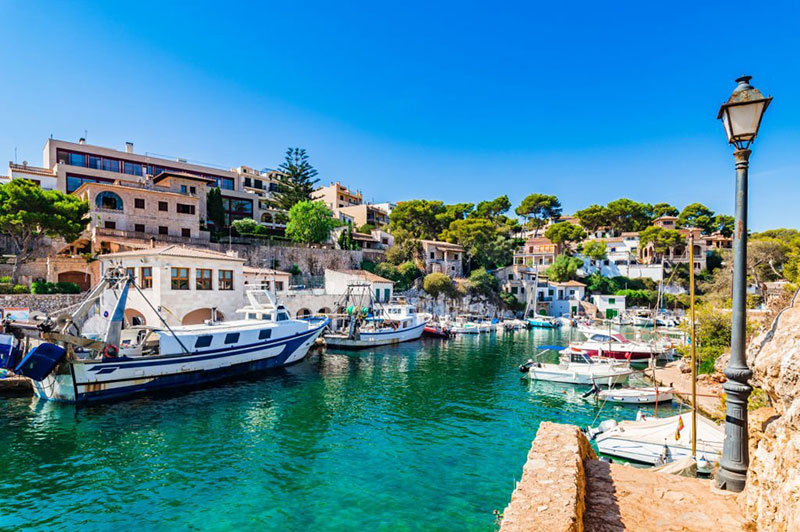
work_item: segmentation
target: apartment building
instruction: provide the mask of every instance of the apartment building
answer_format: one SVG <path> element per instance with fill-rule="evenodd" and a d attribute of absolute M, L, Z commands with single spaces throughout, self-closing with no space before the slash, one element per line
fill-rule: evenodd
<path fill-rule="evenodd" d="M 529 238 L 522 247 L 514 253 L 514 264 L 522 264 L 537 268 L 541 271 L 546 270 L 555 260 L 561 251 L 561 245 L 552 242 L 547 238 L 542 236 Z"/>
<path fill-rule="evenodd" d="M 360 190 L 355 191 L 350 189 L 338 182 L 331 182 L 328 186 L 319 188 L 315 192 L 315 199 L 322 201 L 334 212 L 341 208 L 363 204 L 363 196 Z"/>

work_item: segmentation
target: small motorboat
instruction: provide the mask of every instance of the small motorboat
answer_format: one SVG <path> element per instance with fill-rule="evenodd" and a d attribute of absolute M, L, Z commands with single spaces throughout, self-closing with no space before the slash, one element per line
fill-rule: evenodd
<path fill-rule="evenodd" d="M 573 354 L 566 356 L 562 356 L 558 364 L 536 362 L 532 359 L 519 367 L 520 371 L 527 374 L 531 380 L 537 380 L 580 385 L 597 385 L 610 387 L 627 382 L 628 377 L 634 372 L 628 365 L 612 360 L 606 360 L 593 359 L 587 356 Z"/>
<path fill-rule="evenodd" d="M 423 330 L 423 336 L 435 338 L 446 339 L 450 337 L 450 330 L 439 323 L 435 321 L 428 321 Z"/>
<path fill-rule="evenodd" d="M 602 400 L 614 403 L 627 404 L 652 404 L 664 402 L 668 402 L 673 400 L 673 389 L 670 387 L 646 387 L 644 388 L 628 388 L 601 390 L 597 395 Z"/>
<path fill-rule="evenodd" d="M 545 328 L 552 329 L 560 327 L 561 323 L 555 318 L 549 316 L 539 315 L 535 315 L 527 320 L 530 326 L 534 328 Z"/>
<path fill-rule="evenodd" d="M 352 313 L 347 327 L 340 331 L 329 331 L 322 335 L 327 347 L 342 349 L 363 349 L 417 340 L 422 336 L 426 321 L 423 316 L 416 313 L 414 306 L 403 303 L 391 303 L 382 306 L 373 308 L 371 314 L 363 315 L 368 309 L 362 308 Z"/>
<path fill-rule="evenodd" d="M 688 412 L 678 415 L 662 418 L 639 416 L 636 421 L 624 421 L 617 423 L 612 420 L 604 420 L 597 429 L 590 429 L 590 435 L 595 436 L 598 449 L 601 453 L 647 464 L 661 465 L 692 456 L 692 413 Z M 721 455 L 725 434 L 714 422 L 697 415 L 697 453 L 698 471 L 705 472 L 701 467 L 708 467 L 719 459 Z"/>

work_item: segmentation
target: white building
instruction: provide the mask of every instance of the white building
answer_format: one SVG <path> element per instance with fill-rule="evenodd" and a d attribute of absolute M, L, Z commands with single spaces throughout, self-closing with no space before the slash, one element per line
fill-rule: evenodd
<path fill-rule="evenodd" d="M 125 316 L 128 322 L 157 326 L 162 324 L 160 318 L 147 302 L 157 309 L 169 325 L 185 325 L 202 323 L 216 313 L 216 319 L 223 321 L 238 318 L 235 311 L 245 305 L 243 274 L 244 260 L 234 255 L 173 245 L 167 247 L 129 251 L 100 255 L 101 275 L 112 266 L 121 266 L 127 269 L 141 289 L 141 293 L 133 288 L 129 293 Z"/>
<path fill-rule="evenodd" d="M 346 294 L 349 286 L 358 285 L 367 285 L 372 296 L 377 302 L 389 302 L 393 294 L 393 286 L 394 282 L 367 271 L 363 270 L 329 270 L 325 269 L 325 293 L 329 295 L 340 296 Z"/>
<path fill-rule="evenodd" d="M 592 295 L 592 303 L 597 307 L 599 312 L 607 319 L 610 319 L 623 313 L 626 309 L 626 300 L 625 296 L 613 295 Z"/>
<path fill-rule="evenodd" d="M 573 316 L 577 314 L 580 308 L 580 301 L 584 299 L 585 294 L 586 284 L 577 281 L 572 280 L 564 282 L 560 282 L 548 281 L 547 294 L 545 301 L 548 303 L 548 315 L 555 316 Z"/>
<path fill-rule="evenodd" d="M 242 267 L 245 288 L 252 287 L 257 287 L 270 291 L 277 296 L 283 296 L 287 294 L 289 289 L 291 278 L 291 273 L 277 270 L 247 266 Z"/>

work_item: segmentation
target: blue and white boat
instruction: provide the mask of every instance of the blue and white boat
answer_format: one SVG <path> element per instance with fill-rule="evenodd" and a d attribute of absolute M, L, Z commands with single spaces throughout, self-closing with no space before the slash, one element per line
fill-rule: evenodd
<path fill-rule="evenodd" d="M 112 270 L 86 298 L 74 315 L 84 313 L 100 300 L 104 289 L 116 294 L 117 302 L 110 316 L 106 333 L 102 339 L 86 338 L 75 334 L 73 316 L 61 317 L 57 323 L 43 324 L 41 337 L 45 341 L 29 351 L 13 370 L 34 380 L 35 393 L 42 399 L 70 402 L 115 399 L 148 392 L 201 384 L 285 366 L 302 360 L 327 324 L 327 320 L 308 321 L 291 319 L 285 308 L 277 304 L 269 292 L 261 290 L 249 291 L 250 305 L 238 311 L 245 314 L 244 319 L 226 322 L 208 321 L 204 324 L 171 327 L 163 320 L 163 327 L 147 326 L 123 327 L 123 316 L 128 290 L 132 286 L 138 290 L 124 271 Z"/>

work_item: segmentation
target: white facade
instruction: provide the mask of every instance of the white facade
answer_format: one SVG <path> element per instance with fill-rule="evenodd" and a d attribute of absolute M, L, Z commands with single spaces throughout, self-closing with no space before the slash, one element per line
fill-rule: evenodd
<path fill-rule="evenodd" d="M 119 266 L 128 269 L 141 289 L 141 294 L 133 288 L 129 293 L 125 314 L 129 323 L 136 321 L 143 324 L 157 326 L 162 324 L 158 314 L 148 305 L 147 301 L 158 310 L 169 325 L 198 324 L 212 317 L 213 312 L 220 322 L 239 318 L 235 311 L 245 305 L 243 274 L 244 259 L 221 253 L 178 246 L 170 246 L 162 248 L 140 250 L 100 255 L 101 276 L 109 267 Z"/>
<path fill-rule="evenodd" d="M 623 313 L 626 309 L 626 303 L 625 296 L 613 295 L 592 295 L 592 303 L 597 307 L 599 312 L 605 317 L 610 318 Z"/>
<path fill-rule="evenodd" d="M 347 293 L 348 286 L 357 285 L 369 285 L 370 292 L 375 300 L 379 302 L 386 302 L 390 301 L 393 294 L 393 281 L 381 277 L 373 273 L 362 270 L 346 270 L 338 271 L 325 269 L 325 293 L 329 295 L 341 296 Z"/>

